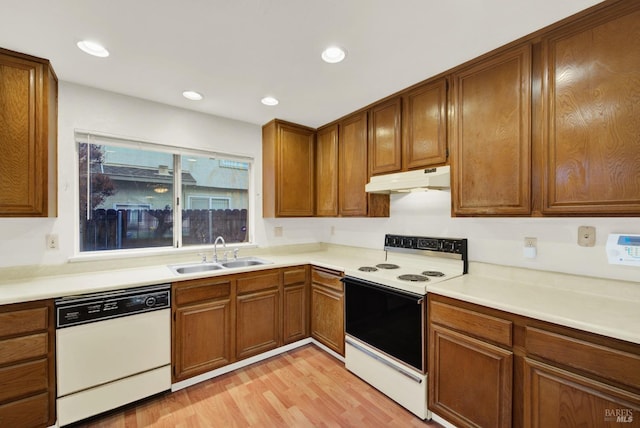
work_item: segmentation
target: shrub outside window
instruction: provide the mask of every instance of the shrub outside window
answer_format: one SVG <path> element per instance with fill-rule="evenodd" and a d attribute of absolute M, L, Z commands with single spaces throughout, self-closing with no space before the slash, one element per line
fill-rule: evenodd
<path fill-rule="evenodd" d="M 79 196 L 79 252 L 166 247 L 182 247 L 212 244 L 217 236 L 222 236 L 229 243 L 249 242 L 248 219 L 251 159 L 239 160 L 217 153 L 211 154 L 161 146 L 109 139 L 79 134 L 78 139 Z"/>

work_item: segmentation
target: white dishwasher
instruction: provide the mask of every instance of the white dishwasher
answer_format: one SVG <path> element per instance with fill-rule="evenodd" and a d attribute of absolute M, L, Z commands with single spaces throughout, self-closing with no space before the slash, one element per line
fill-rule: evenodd
<path fill-rule="evenodd" d="M 170 352 L 171 341 L 170 284 L 159 285 L 61 298 L 56 300 L 56 331 L 57 409 L 58 425 L 63 426 L 170 389 L 171 385 Z"/>

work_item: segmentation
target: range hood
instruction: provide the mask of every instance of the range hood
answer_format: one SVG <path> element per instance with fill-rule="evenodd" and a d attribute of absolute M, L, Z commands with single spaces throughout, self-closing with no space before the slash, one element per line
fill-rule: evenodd
<path fill-rule="evenodd" d="M 450 166 L 444 166 L 424 169 L 383 175 L 376 176 L 372 176 L 369 182 L 365 187 L 366 192 L 371 193 L 380 193 L 384 194 L 400 192 L 408 192 L 417 190 L 440 189 L 445 189 L 450 188 Z"/>

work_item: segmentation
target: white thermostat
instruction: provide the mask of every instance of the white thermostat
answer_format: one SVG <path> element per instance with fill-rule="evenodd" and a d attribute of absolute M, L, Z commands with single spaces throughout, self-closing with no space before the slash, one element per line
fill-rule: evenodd
<path fill-rule="evenodd" d="M 606 246 L 609 264 L 616 264 L 636 266 L 640 267 L 640 235 L 636 234 L 609 234 Z"/>

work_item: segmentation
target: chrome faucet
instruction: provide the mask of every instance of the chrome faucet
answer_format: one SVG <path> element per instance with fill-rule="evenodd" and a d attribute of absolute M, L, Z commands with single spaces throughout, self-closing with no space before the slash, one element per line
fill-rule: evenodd
<path fill-rule="evenodd" d="M 214 256 L 214 262 L 218 262 L 217 247 L 218 242 L 221 241 L 223 245 L 223 248 L 227 249 L 226 248 L 226 244 L 224 238 L 221 236 L 219 236 L 215 239 L 214 244 L 214 253 L 213 258 Z"/>

